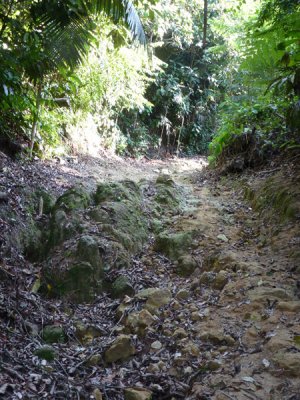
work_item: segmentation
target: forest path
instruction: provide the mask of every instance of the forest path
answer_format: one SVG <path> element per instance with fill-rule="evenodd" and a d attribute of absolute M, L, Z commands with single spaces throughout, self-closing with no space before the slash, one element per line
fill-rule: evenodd
<path fill-rule="evenodd" d="M 99 159 L 61 160 L 57 163 L 32 164 L 30 169 L 20 168 L 20 174 L 11 175 L 13 180 L 41 182 L 59 194 L 75 184 L 82 184 L 91 190 L 97 182 L 118 181 L 124 179 L 155 181 L 159 175 L 169 173 L 185 200 L 181 211 L 167 209 L 163 217 L 167 219 L 167 246 L 159 246 L 154 236 L 141 253 L 133 257 L 130 267 L 119 272 L 130 280 L 135 290 L 135 295 L 124 299 L 113 299 L 104 293 L 91 304 L 74 304 L 65 300 L 37 297 L 31 290 L 39 269 L 28 264 L 17 273 L 24 278 L 17 285 L 16 280 L 6 281 L 0 303 L 2 340 L 7 344 L 2 359 L 0 393 L 9 398 L 45 398 L 53 399 L 156 400 L 176 399 L 203 400 L 298 400 L 300 391 L 300 326 L 299 322 L 300 303 L 294 262 L 289 256 L 289 249 L 298 241 L 292 228 L 277 233 L 273 241 L 265 224 L 243 199 L 244 177 L 216 178 L 202 170 L 205 158 L 147 161 L 127 161 L 110 157 Z M 35 353 L 44 342 L 37 332 L 47 325 L 62 329 L 68 340 L 51 344 L 56 356 L 52 361 L 40 360 Z M 5 314 L 5 309 L 12 310 L 12 314 Z"/>

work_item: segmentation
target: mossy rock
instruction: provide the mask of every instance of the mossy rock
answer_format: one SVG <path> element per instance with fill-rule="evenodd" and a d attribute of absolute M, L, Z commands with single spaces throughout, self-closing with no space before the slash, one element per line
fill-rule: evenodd
<path fill-rule="evenodd" d="M 49 361 L 53 361 L 55 359 L 56 355 L 55 349 L 51 346 L 45 345 L 35 350 L 34 355 L 36 355 L 38 358 Z"/>
<path fill-rule="evenodd" d="M 157 236 L 154 245 L 154 250 L 162 253 L 171 259 L 176 260 L 188 252 L 188 249 L 191 245 L 193 237 L 193 232 L 184 232 L 170 233 L 164 231 Z"/>
<path fill-rule="evenodd" d="M 88 263 L 96 270 L 98 275 L 102 276 L 104 272 L 103 269 L 103 261 L 99 249 L 99 243 L 95 237 L 88 235 L 83 235 L 79 240 L 77 246 L 77 250 L 76 257 L 79 261 L 83 261 Z"/>
<path fill-rule="evenodd" d="M 97 205 L 107 201 L 111 201 L 115 202 L 127 200 L 132 201 L 136 201 L 140 198 L 141 194 L 138 186 L 134 181 L 126 180 L 121 182 L 115 183 L 102 183 L 98 185 L 96 191 L 94 195 L 94 199 Z"/>
<path fill-rule="evenodd" d="M 35 224 L 32 220 L 26 227 L 22 234 L 22 240 L 24 247 L 24 253 L 27 258 L 31 261 L 37 261 L 41 259 L 43 255 L 44 245 L 44 237 L 43 233 L 41 229 L 39 229 L 39 224 Z"/>
<path fill-rule="evenodd" d="M 126 295 L 130 297 L 134 296 L 135 292 L 134 289 L 129 280 L 126 276 L 119 276 L 113 283 L 111 289 L 111 294 L 112 298 L 122 298 Z"/>
<path fill-rule="evenodd" d="M 43 287 L 47 294 L 52 297 L 66 297 L 71 301 L 75 303 L 86 302 L 93 300 L 95 296 L 103 291 L 102 276 L 102 271 L 99 272 L 99 269 L 93 267 L 90 263 L 82 261 L 75 261 L 66 264 L 63 267 L 57 266 L 45 268 L 43 280 Z"/>
<path fill-rule="evenodd" d="M 156 193 L 154 197 L 154 201 L 156 202 L 160 209 L 161 212 L 161 207 L 173 208 L 177 208 L 182 200 L 181 191 L 179 187 L 175 183 L 169 175 L 163 174 L 158 177 L 155 184 Z"/>
<path fill-rule="evenodd" d="M 99 209 L 99 207 L 89 212 L 89 215 L 98 222 L 102 223 L 101 229 L 105 232 L 112 238 L 122 244 L 126 250 L 132 253 L 139 251 L 148 238 L 148 234 L 147 221 L 140 208 L 140 203 L 134 204 L 130 202 L 107 202 L 103 204 L 104 210 Z"/>
<path fill-rule="evenodd" d="M 179 206 L 180 202 L 180 199 L 176 192 L 173 188 L 168 187 L 164 185 L 157 185 L 157 193 L 154 198 L 154 201 L 157 203 L 161 206 L 166 206 L 169 208 L 175 209 Z"/>
<path fill-rule="evenodd" d="M 82 222 L 79 216 L 74 215 L 70 216 L 64 211 L 58 208 L 51 217 L 48 229 L 45 234 L 46 238 L 45 253 L 47 253 L 50 249 L 59 244 L 73 237 L 78 233 L 82 232 L 84 228 L 83 227 Z"/>
<path fill-rule="evenodd" d="M 54 207 L 54 210 L 61 209 L 67 212 L 69 212 L 80 209 L 84 209 L 88 207 L 91 203 L 91 199 L 90 195 L 86 190 L 81 187 L 73 187 L 65 192 L 65 193 L 58 198 Z"/>
<path fill-rule="evenodd" d="M 176 268 L 176 271 L 178 275 L 186 277 L 190 276 L 195 270 L 197 267 L 197 262 L 192 256 L 187 254 L 182 256 L 178 259 L 178 264 Z"/>
<path fill-rule="evenodd" d="M 176 187 L 176 185 L 174 181 L 169 174 L 162 174 L 157 177 L 156 184 L 159 184 L 168 186 L 172 187 Z"/>
<path fill-rule="evenodd" d="M 123 245 L 122 244 L 115 241 L 111 241 L 109 244 L 109 249 L 107 249 L 105 260 L 104 270 L 107 271 L 111 270 L 113 268 L 119 269 L 128 268 L 130 265 L 130 253 L 124 249 Z"/>
<path fill-rule="evenodd" d="M 66 337 L 63 326 L 53 325 L 48 325 L 43 328 L 42 333 L 42 337 L 44 341 L 45 342 L 49 344 L 56 343 L 65 343 L 66 341 Z"/>
<path fill-rule="evenodd" d="M 40 198 L 42 198 L 43 202 L 43 214 L 49 215 L 52 211 L 54 206 L 55 206 L 55 198 L 52 194 L 45 190 L 40 188 L 41 189 L 37 189 L 34 194 L 35 196 L 37 207 L 39 204 Z"/>

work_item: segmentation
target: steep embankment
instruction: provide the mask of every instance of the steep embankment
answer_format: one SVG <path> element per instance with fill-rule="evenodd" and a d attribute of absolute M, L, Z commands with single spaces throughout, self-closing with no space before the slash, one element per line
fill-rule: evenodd
<path fill-rule="evenodd" d="M 7 230 L 3 240 L 1 275 L 2 296 L 0 304 L 1 338 L 2 345 L 0 375 L 2 384 L 0 391 L 4 398 L 99 399 L 153 400 L 158 399 L 297 399 L 300 390 L 299 267 L 299 176 L 296 164 L 290 163 L 281 168 L 219 179 L 201 170 L 202 160 L 175 160 L 127 164 L 119 160 L 86 160 L 86 166 L 42 164 L 31 166 L 31 179 L 28 166 L 9 164 L 9 170 L 2 170 L 3 189 L 11 185 L 9 197 L 1 206 L 3 210 L 12 210 L 19 196 L 20 211 L 14 210 L 14 221 L 31 221 L 30 236 L 26 227 L 20 235 L 15 227 L 14 239 Z M 23 186 L 29 190 L 30 179 L 36 180 L 44 191 L 51 192 L 52 204 L 40 190 L 36 195 L 31 217 L 21 214 L 29 197 L 18 191 L 18 182 L 23 179 Z M 19 249 L 24 244 L 29 257 L 39 259 L 38 263 L 32 264 L 22 258 L 13 240 L 20 237 Z M 49 213 L 38 216 L 38 205 L 42 196 L 44 204 L 51 203 Z M 112 167 L 116 178 L 111 184 L 104 176 Z M 11 228 L 15 224 L 2 213 L 2 223 Z M 23 168 L 24 175 L 14 176 L 13 168 Z M 58 189 L 57 183 L 63 181 L 69 190 Z M 127 173 L 127 181 L 119 168 L 121 162 Z M 9 254 L 7 246 L 8 237 L 13 251 Z"/>

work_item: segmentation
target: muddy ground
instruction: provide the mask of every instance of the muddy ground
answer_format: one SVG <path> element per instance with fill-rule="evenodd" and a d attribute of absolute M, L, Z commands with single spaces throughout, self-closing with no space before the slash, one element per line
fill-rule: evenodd
<path fill-rule="evenodd" d="M 298 207 L 299 170 L 296 160 L 239 175 L 221 176 L 205 169 L 205 158 L 154 160 L 125 160 L 106 154 L 98 158 L 70 158 L 29 163 L 14 162 L 1 154 L 0 177 L 1 206 L 0 323 L 0 399 L 84 399 L 127 400 L 200 399 L 223 400 L 227 399 L 300 400 L 300 354 L 299 211 Z M 116 273 L 127 277 L 134 290 L 130 295 L 115 299 L 105 292 L 95 297 L 93 301 L 77 304 L 66 298 L 51 297 L 51 289 L 41 294 L 36 285 L 41 275 L 41 264 L 29 262 L 24 255 L 19 231 L 26 232 L 29 213 L 36 219 L 47 218 L 39 214 L 39 203 L 30 196 L 33 188 L 43 188 L 57 197 L 70 187 L 81 183 L 87 190 L 93 190 L 98 182 L 128 180 L 154 182 L 160 175 L 169 175 L 185 198 L 180 211 L 165 210 L 169 231 L 176 234 L 193 232 L 193 240 L 186 245 L 182 242 L 174 253 L 158 245 L 152 233 L 142 250 L 132 256 L 130 266 Z M 284 183 L 291 186 L 286 191 L 294 196 L 292 214 L 281 207 L 287 198 L 278 198 L 279 205 L 268 200 L 269 193 L 260 189 L 272 177 L 273 192 L 279 192 Z M 45 340 L 45 332 L 51 326 L 59 334 L 52 340 Z M 255 192 L 268 201 L 256 201 Z M 193 266 L 182 274 L 182 265 Z"/>

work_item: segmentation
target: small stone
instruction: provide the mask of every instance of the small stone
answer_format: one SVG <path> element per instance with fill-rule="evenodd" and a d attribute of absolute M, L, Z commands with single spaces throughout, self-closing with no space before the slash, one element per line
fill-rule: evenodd
<path fill-rule="evenodd" d="M 155 322 L 155 318 L 153 316 L 148 310 L 143 309 L 140 311 L 129 314 L 126 320 L 125 326 L 130 329 L 133 333 L 137 333 L 141 335 L 145 334 L 145 328 L 149 327 Z"/>
<path fill-rule="evenodd" d="M 151 400 L 152 396 L 152 392 L 148 390 L 140 388 L 127 388 L 126 390 L 125 388 L 124 394 L 125 400 Z"/>
<path fill-rule="evenodd" d="M 131 336 L 129 335 L 119 335 L 114 341 L 110 348 L 107 349 L 104 354 L 105 360 L 107 363 L 111 363 L 115 362 L 119 360 L 123 361 L 127 359 L 131 356 L 135 354 L 136 350 L 131 341 Z"/>
<path fill-rule="evenodd" d="M 36 324 L 32 323 L 28 321 L 25 321 L 25 325 L 26 329 L 30 335 L 31 336 L 33 337 L 37 337 L 39 334 L 39 326 Z"/>
<path fill-rule="evenodd" d="M 118 321 L 123 315 L 125 315 L 125 312 L 130 308 L 130 304 L 122 303 L 121 303 L 116 310 L 116 317 Z"/>
<path fill-rule="evenodd" d="M 96 400 L 103 400 L 103 398 L 102 394 L 98 388 L 96 388 L 95 390 L 94 388 L 93 395 L 95 399 Z"/>
<path fill-rule="evenodd" d="M 95 326 L 91 325 L 86 325 L 80 321 L 76 321 L 74 325 L 75 325 L 75 335 L 76 337 L 81 343 L 86 345 L 91 343 L 94 339 L 94 338 L 102 336 L 102 332 L 100 329 Z"/>
<path fill-rule="evenodd" d="M 195 311 L 191 313 L 191 320 L 195 322 L 200 320 L 201 318 L 200 313 L 199 315 L 199 311 Z"/>
<path fill-rule="evenodd" d="M 230 336 L 229 335 L 225 335 L 222 333 L 216 330 L 207 330 L 209 331 L 204 331 L 200 333 L 200 339 L 205 342 L 210 342 L 213 344 L 218 345 L 227 344 L 228 346 L 232 346 L 235 344 L 235 340 Z"/>
<path fill-rule="evenodd" d="M 249 291 L 249 298 L 252 302 L 256 302 L 262 304 L 268 299 L 271 300 L 278 300 L 287 301 L 292 300 L 292 294 L 288 291 L 282 288 L 274 288 L 261 286 L 256 288 Z"/>
<path fill-rule="evenodd" d="M 293 338 L 288 330 L 282 330 L 277 330 L 276 335 L 272 336 L 269 341 L 265 345 L 268 350 L 269 351 L 273 354 L 280 352 L 292 347 L 294 343 L 293 342 Z"/>
<path fill-rule="evenodd" d="M 160 372 L 160 369 L 157 363 L 156 364 L 152 363 L 148 366 L 147 370 L 150 374 L 151 373 L 155 374 Z"/>
<path fill-rule="evenodd" d="M 171 305 L 174 310 L 178 310 L 182 308 L 181 304 L 176 300 L 174 300 Z"/>
<path fill-rule="evenodd" d="M 173 377 L 177 378 L 179 375 L 179 374 L 176 368 L 175 367 L 171 367 L 168 371 L 168 374 Z"/>
<path fill-rule="evenodd" d="M 197 261 L 190 255 L 184 255 L 178 258 L 178 264 L 176 267 L 176 271 L 178 274 L 178 275 L 187 277 L 193 274 L 193 273 L 197 267 Z"/>
<path fill-rule="evenodd" d="M 211 272 L 205 272 L 203 273 L 202 273 L 199 280 L 200 284 L 202 284 L 208 286 L 212 284 L 214 282 L 215 278 L 215 274 Z"/>
<path fill-rule="evenodd" d="M 276 307 L 276 308 L 281 311 L 292 312 L 300 312 L 300 301 L 292 301 L 284 302 L 286 301 L 281 301 L 280 303 L 279 301 Z"/>
<path fill-rule="evenodd" d="M 126 276 L 120 276 L 112 283 L 111 294 L 112 298 L 122 298 L 126 295 L 130 297 L 134 296 L 135 292 L 134 289 L 129 280 Z"/>
<path fill-rule="evenodd" d="M 181 338 L 185 338 L 188 337 L 188 333 L 184 330 L 186 329 L 180 328 L 179 328 L 175 330 L 173 334 L 173 337 Z"/>
<path fill-rule="evenodd" d="M 160 350 L 162 347 L 162 343 L 160 341 L 156 341 L 151 344 L 151 349 L 156 350 Z"/>
<path fill-rule="evenodd" d="M 170 303 L 171 299 L 171 294 L 170 290 L 166 289 L 157 289 L 148 296 L 147 301 L 145 307 L 151 312 L 157 313 L 160 307 L 164 306 Z"/>
<path fill-rule="evenodd" d="M 173 336 L 172 335 L 172 331 L 168 328 L 163 328 L 163 332 L 164 336 L 169 337 Z"/>
<path fill-rule="evenodd" d="M 193 369 L 192 368 L 188 366 L 189 367 L 184 368 L 184 374 L 190 375 L 191 373 L 192 375 Z"/>
<path fill-rule="evenodd" d="M 37 349 L 34 353 L 35 355 L 41 359 L 49 361 L 53 361 L 54 360 L 56 355 L 55 350 L 52 346 L 48 346 L 46 345 Z"/>
<path fill-rule="evenodd" d="M 167 368 L 165 363 L 161 360 L 156 364 L 159 366 L 160 370 L 165 371 L 166 371 Z"/>
<path fill-rule="evenodd" d="M 139 291 L 138 292 L 135 296 L 136 298 L 140 300 L 147 299 L 159 289 L 155 288 L 150 288 L 152 287 L 144 289 L 143 289 Z"/>
<path fill-rule="evenodd" d="M 272 360 L 279 368 L 283 369 L 286 375 L 290 376 L 299 377 L 300 363 L 300 353 L 284 352 L 280 351 L 273 356 Z"/>
<path fill-rule="evenodd" d="M 179 343 L 183 345 L 182 349 L 182 353 L 186 355 L 191 355 L 195 357 L 199 356 L 200 352 L 200 350 L 196 343 L 195 343 L 192 341 L 188 341 L 186 342 L 187 339 L 184 339 Z"/>
<path fill-rule="evenodd" d="M 222 270 L 219 272 L 218 272 L 213 283 L 213 288 L 220 290 L 222 290 L 228 282 L 228 274 L 226 271 Z"/>
<path fill-rule="evenodd" d="M 189 291 L 185 289 L 182 289 L 178 291 L 176 295 L 176 298 L 180 300 L 184 300 L 188 299 L 190 295 Z"/>
<path fill-rule="evenodd" d="M 91 366 L 96 366 L 101 362 L 102 358 L 103 357 L 99 354 L 95 354 L 93 355 L 87 360 L 86 365 Z"/>
<path fill-rule="evenodd" d="M 217 236 L 217 240 L 218 239 L 222 241 L 227 243 L 229 240 L 226 236 L 225 234 L 220 234 Z"/>
<path fill-rule="evenodd" d="M 192 241 L 192 232 L 184 231 L 176 232 L 172 233 L 164 231 L 158 234 L 155 239 L 154 247 L 154 251 L 157 251 L 162 253 L 172 260 L 178 260 L 179 264 L 178 265 L 179 268 L 180 262 L 180 258 L 186 251 L 189 247 Z"/>
<path fill-rule="evenodd" d="M 216 360 L 211 360 L 206 364 L 206 368 L 210 371 L 215 371 L 221 368 L 222 367 L 222 363 L 220 361 Z"/>
<path fill-rule="evenodd" d="M 198 307 L 194 304 L 190 304 L 189 307 L 188 307 L 191 312 L 193 312 L 198 311 Z"/>

